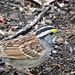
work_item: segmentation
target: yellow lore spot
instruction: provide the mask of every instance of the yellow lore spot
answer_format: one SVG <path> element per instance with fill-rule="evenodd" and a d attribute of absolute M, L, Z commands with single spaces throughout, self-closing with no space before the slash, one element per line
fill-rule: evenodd
<path fill-rule="evenodd" d="M 57 30 L 56 29 L 52 29 L 51 32 L 57 32 Z"/>

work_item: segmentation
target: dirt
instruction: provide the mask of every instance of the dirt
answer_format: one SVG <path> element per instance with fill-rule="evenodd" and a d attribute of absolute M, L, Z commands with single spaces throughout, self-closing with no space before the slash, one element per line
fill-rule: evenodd
<path fill-rule="evenodd" d="M 29 35 L 30 34 L 38 29 L 43 26 L 50 25 L 54 26 L 59 32 L 56 34 L 57 38 L 52 49 L 52 52 L 50 54 L 48 59 L 46 59 L 46 61 L 41 64 L 37 66 L 32 69 L 31 70 L 30 72 L 34 75 L 75 75 L 75 1 L 73 0 L 72 1 L 70 5 L 64 4 L 67 6 L 61 7 L 60 7 L 54 3 L 53 2 L 54 6 L 53 11 L 54 12 L 50 13 L 51 10 L 49 9 L 43 18 L 42 17 L 40 21 L 37 21 L 39 22 L 28 31 Z M 28 24 L 32 22 L 37 16 L 41 11 L 35 11 L 35 13 L 32 9 L 31 11 L 31 7 L 33 10 L 33 8 L 37 8 L 41 9 L 41 5 L 39 8 L 39 5 L 34 2 L 29 2 L 24 4 L 26 5 L 23 7 L 22 8 L 23 11 L 22 11 L 19 9 L 20 3 L 14 5 L 17 5 L 17 7 L 10 4 L 11 2 L 7 0 L 7 1 L 5 0 L 0 2 L 0 16 L 3 16 L 5 21 L 5 23 L 0 22 L 0 29 L 4 30 L 2 31 L 6 31 L 8 32 L 10 28 L 12 28 L 12 32 L 16 32 L 20 29 L 24 27 Z M 17 73 L 18 70 L 12 66 L 10 64 L 9 67 L 4 67 L 6 66 L 5 62 L 3 62 L 0 58 L 0 75 L 27 75 L 22 73 Z M 0 36 L 1 41 L 2 39 L 2 37 L 4 36 Z M 24 33 L 20 35 L 25 35 Z M 2 3 L 3 2 L 5 3 Z M 15 16 L 12 16 L 13 15 Z"/>

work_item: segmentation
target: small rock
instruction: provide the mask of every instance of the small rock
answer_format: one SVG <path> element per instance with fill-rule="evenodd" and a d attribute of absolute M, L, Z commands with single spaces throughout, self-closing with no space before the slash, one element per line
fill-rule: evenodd
<path fill-rule="evenodd" d="M 25 5 L 23 1 L 19 3 L 21 4 L 20 5 L 24 7 Z"/>
<path fill-rule="evenodd" d="M 45 21 L 41 20 L 41 24 L 44 25 L 45 25 Z"/>
<path fill-rule="evenodd" d="M 53 22 L 50 20 L 45 20 L 46 23 L 51 24 Z"/>
<path fill-rule="evenodd" d="M 38 29 L 38 25 L 35 25 L 35 29 Z"/>
<path fill-rule="evenodd" d="M 50 68 L 52 67 L 48 67 L 44 69 L 47 70 L 47 71 L 52 69 Z"/>
<path fill-rule="evenodd" d="M 24 24 L 22 23 L 24 22 L 20 22 L 20 25 Z"/>
<path fill-rule="evenodd" d="M 14 29 L 20 28 L 18 26 L 14 26 Z"/>
<path fill-rule="evenodd" d="M 70 15 L 74 15 L 74 12 L 72 11 L 70 11 Z"/>
<path fill-rule="evenodd" d="M 66 45 L 69 44 L 66 40 L 65 43 Z"/>
<path fill-rule="evenodd" d="M 54 9 L 57 9 L 56 5 L 55 7 L 54 5 Z"/>
<path fill-rule="evenodd" d="M 55 48 L 58 48 L 58 45 L 54 45 Z"/>
<path fill-rule="evenodd" d="M 62 10 L 61 11 L 60 13 L 62 14 L 66 14 L 66 11 Z"/>
<path fill-rule="evenodd" d="M 23 7 L 19 7 L 19 9 L 21 12 L 25 9 Z"/>
<path fill-rule="evenodd" d="M 8 17 L 9 19 L 18 20 L 19 20 L 19 16 L 17 11 L 11 11 L 13 12 L 9 12 Z"/>
<path fill-rule="evenodd" d="M 73 50 L 71 46 L 70 49 L 70 53 L 73 53 Z"/>
<path fill-rule="evenodd" d="M 56 50 L 52 50 L 52 51 L 54 54 L 58 52 Z"/>
<path fill-rule="evenodd" d="M 3 29 L 5 25 L 4 24 L 4 23 L 0 23 L 0 30 L 2 27 Z"/>

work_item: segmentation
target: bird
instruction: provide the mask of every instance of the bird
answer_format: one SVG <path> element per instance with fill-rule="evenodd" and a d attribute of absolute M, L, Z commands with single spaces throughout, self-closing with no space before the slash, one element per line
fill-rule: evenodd
<path fill-rule="evenodd" d="M 47 26 L 42 27 L 37 30 L 36 31 L 36 32 L 29 35 L 24 35 L 24 36 L 19 38 L 11 39 L 7 41 L 2 42 L 0 46 L 0 57 L 1 57 L 3 61 L 7 62 L 13 66 L 20 70 L 24 68 L 29 68 L 34 67 L 40 64 L 45 61 L 48 57 L 51 51 L 52 45 L 53 47 L 53 42 L 55 41 L 56 37 L 56 35 L 55 35 L 57 31 L 57 29 L 56 29 L 52 26 L 49 25 Z"/>

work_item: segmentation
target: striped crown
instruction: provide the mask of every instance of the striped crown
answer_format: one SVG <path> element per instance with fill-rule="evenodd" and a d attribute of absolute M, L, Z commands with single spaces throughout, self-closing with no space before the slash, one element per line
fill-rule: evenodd
<path fill-rule="evenodd" d="M 52 26 L 46 26 L 44 27 L 43 27 L 37 30 L 36 33 L 36 37 L 38 37 L 39 38 L 49 34 L 51 31 L 52 30 L 55 28 Z"/>

